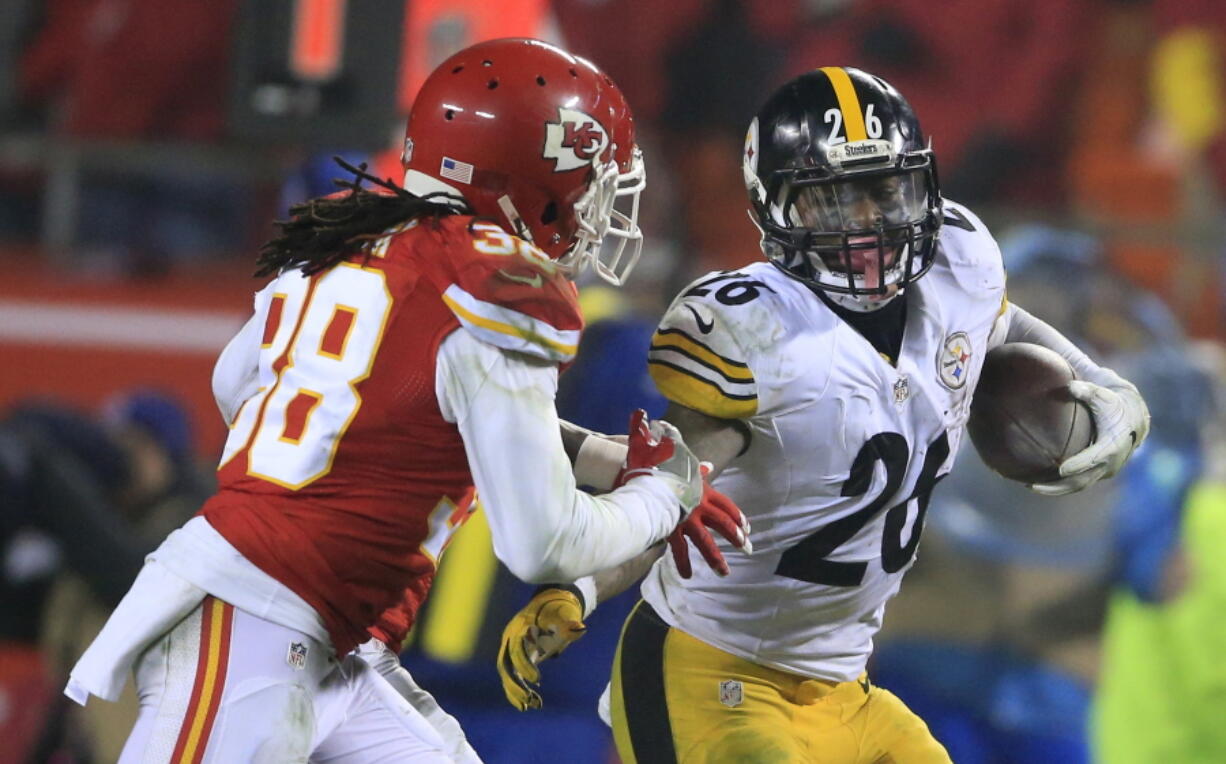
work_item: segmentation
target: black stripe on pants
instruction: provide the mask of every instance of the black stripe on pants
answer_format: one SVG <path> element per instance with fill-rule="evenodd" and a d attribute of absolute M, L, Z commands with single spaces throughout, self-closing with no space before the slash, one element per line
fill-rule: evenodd
<path fill-rule="evenodd" d="M 620 662 L 622 699 L 630 739 L 637 764 L 674 764 L 677 760 L 666 699 L 663 668 L 664 643 L 670 628 L 647 602 L 641 600 L 630 616 L 622 637 Z"/>

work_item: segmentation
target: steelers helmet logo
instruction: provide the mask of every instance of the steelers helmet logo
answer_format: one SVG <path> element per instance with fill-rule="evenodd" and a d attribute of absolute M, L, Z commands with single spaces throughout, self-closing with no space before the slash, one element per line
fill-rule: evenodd
<path fill-rule="evenodd" d="M 765 191 L 758 176 L 759 148 L 759 122 L 755 116 L 748 129 L 743 149 L 743 169 L 744 181 L 748 190 L 759 203 L 765 203 Z"/>

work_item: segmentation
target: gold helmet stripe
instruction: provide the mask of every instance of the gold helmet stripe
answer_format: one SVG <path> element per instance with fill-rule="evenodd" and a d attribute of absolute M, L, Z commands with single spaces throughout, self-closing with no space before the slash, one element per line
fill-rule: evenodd
<path fill-rule="evenodd" d="M 827 75 L 833 86 L 842 114 L 846 138 L 850 142 L 866 140 L 868 136 L 866 132 L 862 108 L 851 79 L 845 70 L 840 67 L 822 67 L 820 70 Z"/>

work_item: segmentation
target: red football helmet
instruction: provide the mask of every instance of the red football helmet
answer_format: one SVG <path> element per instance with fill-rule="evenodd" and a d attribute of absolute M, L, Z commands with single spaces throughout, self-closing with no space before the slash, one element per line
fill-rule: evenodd
<path fill-rule="evenodd" d="M 441 193 L 462 196 L 478 216 L 493 218 L 509 231 L 530 241 L 575 275 L 590 264 L 609 282 L 620 285 L 638 260 L 642 236 L 637 224 L 638 197 L 645 184 L 644 164 L 635 143 L 633 115 L 617 85 L 593 64 L 550 44 L 530 39 L 502 39 L 477 44 L 450 57 L 428 77 L 412 107 L 407 124 L 403 158 L 406 189 L 421 196 Z M 601 258 L 601 245 L 607 234 L 620 240 Z"/>

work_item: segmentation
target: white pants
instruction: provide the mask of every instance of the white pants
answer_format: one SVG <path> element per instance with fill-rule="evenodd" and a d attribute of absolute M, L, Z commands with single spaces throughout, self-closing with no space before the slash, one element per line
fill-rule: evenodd
<path fill-rule="evenodd" d="M 338 663 L 329 647 L 298 631 L 273 624 L 211 597 L 143 653 L 135 670 L 140 713 L 119 760 L 121 764 L 189 764 L 282 763 L 373 764 L 380 762 L 416 762 L 436 764 L 453 761 L 446 742 L 432 724 L 361 658 L 353 655 Z"/>
<path fill-rule="evenodd" d="M 419 686 L 408 671 L 400 664 L 399 657 L 380 641 L 372 639 L 360 646 L 356 653 L 346 657 L 346 661 L 361 660 L 370 666 L 397 694 L 425 718 L 444 740 L 446 752 L 456 764 L 482 764 L 479 756 L 468 742 L 458 721 L 444 710 L 430 694 Z M 353 736 L 360 740 L 370 738 L 364 730 L 366 720 L 352 715 L 330 738 L 341 738 Z M 331 761 L 319 758 L 319 750 L 311 758 L 312 762 Z M 379 718 L 384 713 L 371 713 L 372 718 Z"/>

